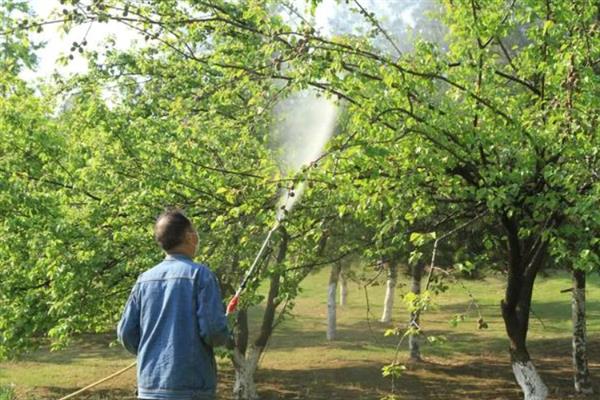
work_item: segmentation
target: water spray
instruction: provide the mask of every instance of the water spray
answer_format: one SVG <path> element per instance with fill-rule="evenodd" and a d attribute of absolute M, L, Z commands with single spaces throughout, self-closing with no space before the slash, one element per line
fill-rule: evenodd
<path fill-rule="evenodd" d="M 284 157 L 280 160 L 284 170 L 293 171 L 305 166 L 315 166 L 315 161 L 321 154 L 322 150 L 332 133 L 335 123 L 337 110 L 333 104 L 321 97 L 315 97 L 313 93 L 305 91 L 291 97 L 277 106 L 274 112 L 283 116 L 282 120 L 275 130 Z M 226 308 L 226 316 L 236 311 L 240 296 L 246 288 L 251 278 L 256 272 L 273 234 L 280 226 L 287 215 L 301 196 L 304 190 L 303 182 L 296 187 L 292 186 L 284 190 L 277 205 L 277 212 L 274 224 L 268 232 L 253 262 Z M 294 109 L 293 113 L 289 115 L 289 109 Z"/>

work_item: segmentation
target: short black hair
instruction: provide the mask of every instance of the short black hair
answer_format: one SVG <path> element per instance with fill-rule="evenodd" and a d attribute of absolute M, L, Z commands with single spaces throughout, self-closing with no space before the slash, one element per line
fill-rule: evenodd
<path fill-rule="evenodd" d="M 193 226 L 191 222 L 180 209 L 168 209 L 160 214 L 157 219 L 154 228 L 154 235 L 155 239 L 164 251 L 168 251 L 183 243 L 186 232 L 193 230 Z"/>

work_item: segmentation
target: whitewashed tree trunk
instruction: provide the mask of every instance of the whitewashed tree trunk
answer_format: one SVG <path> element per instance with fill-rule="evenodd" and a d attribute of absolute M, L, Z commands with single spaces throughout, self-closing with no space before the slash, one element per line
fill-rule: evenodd
<path fill-rule="evenodd" d="M 340 291 L 339 302 L 340 306 L 345 306 L 347 303 L 348 286 L 347 277 L 343 270 L 340 273 Z"/>
<path fill-rule="evenodd" d="M 254 400 L 258 399 L 254 377 L 258 365 L 258 361 L 263 350 L 264 349 L 251 346 L 247 351 L 245 356 L 236 348 L 234 352 L 235 377 L 234 390 L 234 398 L 240 400 Z"/>
<path fill-rule="evenodd" d="M 336 296 L 338 279 L 340 271 L 340 267 L 339 263 L 333 263 L 331 271 L 329 281 L 328 289 L 327 310 L 328 310 L 327 317 L 327 335 L 326 333 L 327 340 L 335 340 L 336 336 Z"/>
<path fill-rule="evenodd" d="M 275 326 L 275 314 L 280 301 L 278 297 L 281 281 L 281 277 L 279 273 L 271 274 L 269 290 L 266 302 L 259 334 L 253 344 L 248 347 L 248 317 L 246 309 L 238 312 L 236 332 L 236 344 L 233 356 L 233 362 L 235 371 L 234 396 L 234 400 L 254 400 L 258 399 L 254 378 L 260 358 L 266 347 Z M 282 236 L 276 261 L 278 265 L 282 263 L 286 256 L 289 236 L 283 227 L 279 227 Z"/>
<path fill-rule="evenodd" d="M 417 295 L 421 295 L 421 283 L 424 264 L 418 262 L 418 263 L 411 268 L 411 292 Z M 419 339 L 419 335 L 410 335 L 408 338 L 408 342 L 410 357 L 411 361 L 420 361 L 421 357 Z M 420 321 L 418 315 L 419 314 L 411 313 L 410 318 L 415 324 L 419 325 Z"/>
<path fill-rule="evenodd" d="M 544 264 L 547 256 L 548 242 L 537 236 L 530 244 L 520 238 L 520 219 L 503 216 L 502 221 L 506 233 L 508 248 L 508 272 L 504 298 L 501 302 L 502 316 L 510 343 L 509 350 L 513 372 L 515 379 L 523 392 L 525 400 L 546 400 L 549 390 L 536 370 L 527 349 L 527 337 L 533 290 L 536 276 Z"/>
<path fill-rule="evenodd" d="M 233 398 L 237 400 L 253 400 L 257 398 L 256 386 L 254 380 L 254 374 L 258 364 L 252 365 L 253 359 L 258 360 L 255 346 L 247 350 L 248 344 L 248 315 L 246 310 L 240 310 L 238 313 L 235 333 L 236 335 L 236 346 L 233 353 L 233 362 L 235 374 L 235 378 L 233 394 Z"/>
<path fill-rule="evenodd" d="M 392 319 L 392 314 L 394 303 L 395 288 L 397 283 L 397 265 L 395 261 L 390 261 L 388 264 L 388 274 L 386 284 L 386 292 L 385 296 L 383 313 L 380 321 L 384 323 L 389 323 Z"/>
<path fill-rule="evenodd" d="M 585 301 L 585 295 L 586 279 L 585 272 L 580 270 L 573 270 L 572 274 L 573 278 L 572 297 L 572 320 L 573 326 L 572 349 L 574 373 L 574 385 L 576 393 L 585 394 L 593 394 L 593 389 L 591 383 L 589 372 L 587 354 L 586 320 Z"/>
<path fill-rule="evenodd" d="M 532 362 L 530 361 L 525 362 L 513 361 L 512 366 L 513 372 L 517 382 L 524 394 L 524 400 L 546 400 L 548 395 L 548 389 L 537 372 Z"/>

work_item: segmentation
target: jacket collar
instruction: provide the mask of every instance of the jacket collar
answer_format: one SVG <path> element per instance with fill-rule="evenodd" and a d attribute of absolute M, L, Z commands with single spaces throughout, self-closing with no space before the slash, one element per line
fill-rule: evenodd
<path fill-rule="evenodd" d="M 187 260 L 192 261 L 192 260 L 189 256 L 179 253 L 168 253 L 167 255 L 166 253 L 165 261 L 183 260 Z"/>

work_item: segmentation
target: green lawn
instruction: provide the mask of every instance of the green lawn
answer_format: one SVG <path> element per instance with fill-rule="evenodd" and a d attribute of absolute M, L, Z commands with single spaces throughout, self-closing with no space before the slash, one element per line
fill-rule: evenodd
<path fill-rule="evenodd" d="M 390 382 L 381 377 L 380 367 L 393 359 L 397 337 L 384 337 L 383 332 L 390 327 L 378 322 L 384 295 L 384 285 L 368 288 L 370 311 L 368 318 L 365 291 L 356 284 L 351 283 L 347 306 L 338 307 L 338 339 L 332 343 L 325 340 L 326 318 L 326 294 L 328 270 L 307 277 L 294 311 L 295 317 L 284 322 L 273 336 L 257 377 L 263 398 L 310 399 L 375 399 L 387 393 L 391 387 Z M 518 391 L 512 379 L 507 351 L 508 346 L 499 310 L 499 303 L 503 295 L 503 279 L 499 276 L 479 281 L 463 281 L 464 287 L 454 284 L 447 292 L 436 297 L 436 308 L 427 312 L 421 320 L 426 335 L 443 336 L 448 340 L 435 346 L 424 344 L 422 350 L 426 362 L 411 365 L 395 386 L 402 399 L 451 399 L 455 398 L 504 399 L 519 399 Z M 128 365 L 133 359 L 117 346 L 110 347 L 114 334 L 81 336 L 69 349 L 60 352 L 36 351 L 16 361 L 0 364 L 0 386 L 12 385 L 18 399 L 58 398 Z M 571 285 L 567 274 L 539 278 L 535 290 L 529 340 L 531 353 L 556 399 L 568 398 L 571 393 L 570 350 L 570 294 L 559 291 Z M 600 336 L 600 279 L 593 275 L 588 282 L 588 331 L 591 339 L 590 359 L 593 376 L 600 371 L 600 350 L 596 344 Z M 90 399 L 117 398 L 132 398 L 135 376 L 132 370 L 98 387 L 91 395 L 80 397 Z M 232 382 L 231 366 L 227 360 L 220 360 L 222 378 L 220 390 L 223 398 L 228 398 Z M 394 317 L 399 324 L 407 320 L 407 312 L 400 301 L 406 286 L 401 283 L 398 290 Z M 477 313 L 469 298 L 467 291 L 474 297 L 489 329 L 477 329 Z M 449 322 L 454 314 L 465 314 L 465 320 L 453 328 Z M 0 392 L 0 400 L 11 397 Z M 256 316 L 261 309 L 257 308 L 251 315 Z M 260 322 L 253 318 L 254 327 Z"/>

